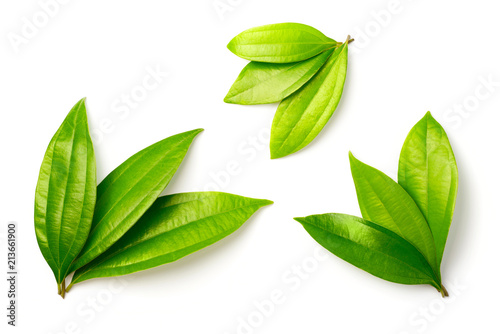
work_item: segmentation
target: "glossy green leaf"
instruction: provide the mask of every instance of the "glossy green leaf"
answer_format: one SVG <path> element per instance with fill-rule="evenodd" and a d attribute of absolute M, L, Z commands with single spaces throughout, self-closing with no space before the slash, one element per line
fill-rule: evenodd
<path fill-rule="evenodd" d="M 305 85 L 281 102 L 275 115 L 272 126 L 270 147 L 271 151 L 271 158 L 279 158 L 298 151 L 308 145 L 321 131 L 333 114 L 341 98 L 347 71 L 348 42 L 335 49 L 332 55 L 316 75 Z"/>
<path fill-rule="evenodd" d="M 175 173 L 185 156 L 190 145 L 194 138 L 203 129 L 197 129 L 172 136 L 150 146 L 135 154 L 108 175 L 97 187 L 97 199 L 92 226 L 88 239 L 78 258 L 72 265 L 72 271 L 77 269 L 88 263 L 106 250 L 125 234 L 139 219 L 153 203 L 165 188 Z"/>
<path fill-rule="evenodd" d="M 96 198 L 96 171 L 94 151 L 88 127 L 85 104 L 85 99 L 81 99 L 71 110 L 51 140 L 43 160 L 36 189 L 35 200 L 35 231 L 40 250 L 54 273 L 56 279 L 59 286 L 66 276 L 72 262 L 78 255 L 84 244 L 90 231 Z"/>
<path fill-rule="evenodd" d="M 424 217 L 413 200 L 403 188 L 389 177 L 380 171 L 359 161 L 350 153 L 351 170 L 355 185 L 359 204 L 363 218 L 373 222 L 394 232 L 414 245 L 424 256 L 434 269 L 439 277 L 439 271 L 436 260 L 436 250 L 431 231 Z"/>
<path fill-rule="evenodd" d="M 312 57 L 324 51 L 337 45 L 336 41 L 326 36 L 315 28 L 307 25 L 296 23 L 280 23 L 261 26 L 249 29 L 234 37 L 227 46 L 230 51 L 242 58 L 254 61 L 273 63 L 287 63 L 301 61 Z"/>
<path fill-rule="evenodd" d="M 428 112 L 412 129 L 407 137 L 400 155 L 398 179 L 399 184 L 407 191 L 414 200 L 428 222 L 433 235 L 436 247 L 438 264 L 441 263 L 448 233 L 452 219 L 458 187 L 458 173 L 455 158 L 447 136 L 443 128 Z"/>
<path fill-rule="evenodd" d="M 242 71 L 231 88 L 224 100 L 225 102 L 239 104 L 248 105 L 270 103 L 278 102 L 287 97 L 301 87 L 313 77 L 333 52 L 334 49 L 330 49 L 305 61 L 292 63 L 277 64 L 257 62 L 250 62 Z"/>
<path fill-rule="evenodd" d="M 433 271 L 423 256 L 413 245 L 390 230 L 366 220 L 349 215 L 333 213 L 309 216 L 304 218 L 295 218 L 318 243 L 337 256 L 359 268 L 388 281 L 405 284 L 429 284 L 440 290 L 440 284 Z"/>
<path fill-rule="evenodd" d="M 123 275 L 154 267 L 174 261 L 214 243 L 235 231 L 260 208 L 273 202 L 267 200 L 255 199 L 219 192 L 196 192 L 178 194 L 160 197 L 138 222 L 116 243 L 104 253 L 93 261 L 75 272 L 72 284 L 93 278 Z"/>

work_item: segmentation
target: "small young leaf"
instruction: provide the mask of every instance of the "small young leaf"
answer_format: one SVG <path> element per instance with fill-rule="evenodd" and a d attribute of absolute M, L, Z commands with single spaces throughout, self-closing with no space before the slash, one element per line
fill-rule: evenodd
<path fill-rule="evenodd" d="M 458 187 L 458 173 L 455 158 L 447 136 L 443 128 L 428 112 L 412 129 L 406 139 L 400 155 L 398 179 L 399 184 L 407 191 L 417 204 L 427 221 L 432 232 L 436 246 L 438 264 L 441 263 L 448 233 L 452 219 Z"/>
<path fill-rule="evenodd" d="M 116 243 L 104 253 L 90 263 L 76 271 L 71 285 L 91 278 L 123 275 L 154 267 L 174 261 L 214 243 L 235 231 L 260 208 L 273 202 L 266 200 L 249 198 L 225 193 L 213 192 L 198 192 L 196 193 L 184 193 L 160 197 L 134 226 Z"/>
<path fill-rule="evenodd" d="M 295 218 L 318 243 L 337 256 L 359 268 L 388 281 L 405 284 L 429 284 L 440 290 L 440 285 L 431 268 L 420 252 L 411 244 L 390 230 L 366 220 L 349 215 L 332 213 L 330 214 L 314 215 L 303 218 Z"/>
<path fill-rule="evenodd" d="M 51 140 L 43 160 L 36 189 L 35 200 L 35 230 L 38 243 L 41 251 L 53 272 L 60 289 L 60 285 L 69 272 L 69 267 L 84 245 L 90 231 L 96 198 L 96 171 L 94 151 L 88 127 L 85 104 L 85 99 L 81 99 L 71 110 Z"/>
<path fill-rule="evenodd" d="M 250 62 L 242 71 L 229 91 L 224 100 L 227 103 L 232 103 L 246 105 L 272 103 L 280 101 L 294 92 L 301 87 L 312 78 L 325 62 L 332 53 L 334 49 L 330 49 L 302 62 L 278 64 L 256 62 Z"/>
<path fill-rule="evenodd" d="M 203 130 L 197 129 L 172 136 L 150 146 L 135 154 L 110 173 L 97 187 L 97 199 L 92 226 L 87 242 L 71 268 L 73 271 L 88 263 L 106 250 L 126 233 L 149 208 L 168 184 L 178 168 L 195 136 Z"/>
<path fill-rule="evenodd" d="M 327 37 L 322 33 L 313 27 L 304 24 L 292 23 L 282 23 L 266 25 L 249 29 L 234 37 L 227 46 L 230 51 L 242 58 L 254 61 L 273 63 L 287 63 L 301 61 L 312 57 L 324 51 L 337 45 L 336 41 Z"/>
<path fill-rule="evenodd" d="M 411 243 L 421 252 L 440 278 L 439 269 L 436 260 L 436 250 L 430 229 L 424 217 L 413 200 L 401 186 L 386 175 L 380 171 L 359 161 L 350 153 L 351 170 L 355 185 L 359 204 L 363 218 L 373 222 L 396 233 Z"/>
<path fill-rule="evenodd" d="M 270 146 L 272 159 L 282 157 L 298 151 L 308 145 L 320 132 L 333 114 L 341 98 L 347 71 L 348 45 L 347 41 L 343 45 L 337 48 L 317 74 L 305 85 L 281 102 L 275 115 L 271 130 L 271 139 Z"/>

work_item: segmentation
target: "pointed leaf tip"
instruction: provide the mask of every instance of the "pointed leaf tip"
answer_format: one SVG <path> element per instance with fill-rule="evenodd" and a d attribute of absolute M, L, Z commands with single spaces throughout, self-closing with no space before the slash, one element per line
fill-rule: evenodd
<path fill-rule="evenodd" d="M 351 167 L 355 164 L 359 164 L 360 162 L 362 165 L 362 162 L 354 156 L 352 152 L 350 150 L 349 153 L 349 159 Z"/>
<path fill-rule="evenodd" d="M 425 115 L 424 115 L 420 121 L 430 121 L 428 120 L 432 121 L 437 122 L 433 116 L 432 115 L 430 111 L 427 111 Z"/>
<path fill-rule="evenodd" d="M 265 206 L 274 204 L 274 201 L 270 200 L 262 200 L 264 204 L 262 205 Z"/>

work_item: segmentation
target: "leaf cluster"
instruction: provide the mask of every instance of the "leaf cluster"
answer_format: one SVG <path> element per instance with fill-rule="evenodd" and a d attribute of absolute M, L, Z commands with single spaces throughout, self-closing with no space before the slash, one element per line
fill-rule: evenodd
<path fill-rule="evenodd" d="M 97 186 L 95 155 L 88 127 L 85 100 L 81 99 L 71 110 L 50 142 L 42 162 L 35 197 L 35 231 L 40 250 L 53 272 L 57 282 L 59 294 L 64 298 L 65 293 L 75 284 L 92 278 L 122 275 L 150 268 L 174 261 L 214 243 L 235 231 L 260 208 L 273 202 L 266 200 L 249 198 L 220 192 L 201 192 L 183 193 L 158 197 L 167 186 L 182 162 L 193 140 L 203 129 L 198 129 L 171 136 L 152 145 L 133 155 L 114 170 Z M 74 271 L 70 286 L 66 287 L 66 277 Z"/>
<path fill-rule="evenodd" d="M 447 293 L 442 283 L 440 267 L 455 205 L 458 186 L 458 173 L 455 158 L 447 136 L 443 128 L 428 112 L 412 129 L 405 140 L 400 156 L 397 182 L 378 170 L 359 161 L 350 153 L 349 158 L 362 218 L 349 215 L 334 213 L 295 218 L 317 242 L 334 254 L 348 262 L 378 277 L 393 282 L 405 284 L 431 284 L 446 297 Z"/>
<path fill-rule="evenodd" d="M 296 23 L 282 23 L 262 26 L 246 30 L 232 39 L 228 45 L 229 50 L 238 56 L 251 61 L 241 72 L 224 99 L 224 102 L 245 105 L 250 105 L 280 102 L 271 127 L 270 151 L 272 159 L 283 157 L 298 151 L 308 145 L 321 131 L 333 114 L 341 98 L 347 71 L 347 63 L 349 36 L 345 43 L 340 43 L 326 36 L 318 30 L 310 26 Z"/>

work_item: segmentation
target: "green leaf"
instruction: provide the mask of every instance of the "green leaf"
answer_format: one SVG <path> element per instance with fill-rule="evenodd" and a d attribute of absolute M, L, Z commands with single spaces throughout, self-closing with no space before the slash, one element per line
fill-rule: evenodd
<path fill-rule="evenodd" d="M 420 252 L 411 244 L 390 230 L 366 220 L 348 215 L 331 213 L 327 214 L 309 216 L 304 218 L 295 218 L 318 243 L 337 256 L 359 268 L 388 281 L 405 284 L 429 284 L 440 290 L 440 285 L 431 268 Z"/>
<path fill-rule="evenodd" d="M 224 100 L 227 103 L 231 103 L 247 105 L 257 104 L 272 103 L 280 101 L 294 92 L 301 87 L 313 77 L 333 52 L 334 49 L 330 49 L 316 56 L 302 62 L 278 64 L 255 62 L 250 62 L 242 71 L 231 88 Z"/>
<path fill-rule="evenodd" d="M 279 158 L 298 151 L 308 145 L 321 131 L 333 114 L 341 98 L 347 71 L 348 47 L 348 42 L 335 49 L 332 55 L 316 75 L 305 85 L 281 102 L 275 115 L 271 130 L 271 158 Z"/>
<path fill-rule="evenodd" d="M 172 136 L 150 146 L 135 154 L 110 173 L 97 187 L 97 199 L 91 231 L 87 241 L 78 258 L 72 265 L 72 271 L 77 269 L 88 263 L 106 250 L 126 233 L 139 219 L 153 203 L 168 184 L 184 158 L 190 145 L 194 138 L 203 129 L 197 129 Z"/>
<path fill-rule="evenodd" d="M 249 29 L 234 37 L 227 46 L 230 51 L 242 58 L 254 61 L 273 63 L 287 63 L 301 61 L 312 57 L 320 53 L 337 45 L 336 41 L 326 36 L 318 30 L 310 26 L 297 23 L 280 23 L 261 26 Z"/>
<path fill-rule="evenodd" d="M 351 170 L 355 185 L 359 204 L 363 218 L 388 229 L 396 233 L 414 245 L 424 256 L 434 269 L 438 277 L 440 277 L 439 270 L 436 260 L 436 250 L 430 229 L 424 217 L 411 197 L 401 186 L 386 175 L 380 171 L 359 161 L 350 153 Z"/>
<path fill-rule="evenodd" d="M 412 197 L 428 222 L 433 235 L 436 247 L 438 264 L 441 263 L 448 233 L 452 219 L 458 187 L 458 171 L 454 155 L 446 133 L 439 123 L 428 112 L 412 129 L 407 137 L 401 152 L 399 164 L 398 182 Z"/>
<path fill-rule="evenodd" d="M 61 284 L 68 273 L 71 263 L 78 255 L 84 244 L 90 231 L 96 198 L 96 171 L 94 151 L 88 127 L 85 103 L 85 99 L 81 99 L 71 110 L 51 140 L 44 157 L 41 167 L 35 195 L 35 231 L 40 250 L 53 272 L 61 292 Z"/>
<path fill-rule="evenodd" d="M 225 193 L 213 192 L 196 192 L 194 193 L 184 193 L 160 197 L 138 222 L 116 243 L 102 255 L 76 272 L 71 284 L 98 277 L 105 277 L 123 275 L 154 267 L 174 261 L 214 243 L 235 231 L 260 208 L 273 202 L 266 200 L 249 198 Z"/>

